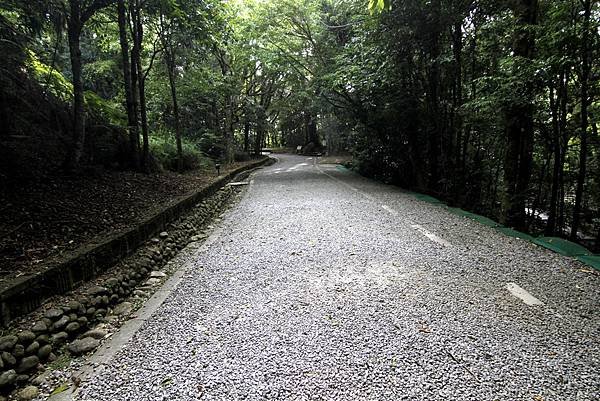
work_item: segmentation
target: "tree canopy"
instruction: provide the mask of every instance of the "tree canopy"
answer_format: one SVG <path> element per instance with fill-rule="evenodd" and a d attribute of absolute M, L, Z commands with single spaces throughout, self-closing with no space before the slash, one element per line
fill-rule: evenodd
<path fill-rule="evenodd" d="M 161 167 L 179 170 L 195 167 L 199 157 L 230 163 L 269 148 L 302 146 L 306 153 L 352 153 L 354 169 L 365 175 L 441 197 L 451 203 L 503 221 L 509 226 L 553 236 L 564 236 L 598 246 L 600 223 L 599 50 L 600 8 L 595 0 L 226 0 L 31 0 L 0 0 L 0 49 L 6 60 L 1 67 L 2 140 L 38 133 L 58 144 L 37 154 L 61 168 L 76 170 L 82 165 L 101 163 L 148 172 Z M 24 159 L 16 145 L 4 151 L 12 161 Z"/>

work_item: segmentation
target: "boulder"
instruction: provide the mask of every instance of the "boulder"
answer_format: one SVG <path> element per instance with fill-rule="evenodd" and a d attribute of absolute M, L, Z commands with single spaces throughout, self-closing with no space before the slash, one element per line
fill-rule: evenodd
<path fill-rule="evenodd" d="M 39 393 L 39 391 L 37 387 L 32 385 L 28 386 L 21 390 L 17 393 L 18 400 L 23 401 L 29 401 L 33 399 L 38 397 Z"/>
<path fill-rule="evenodd" d="M 36 367 L 39 363 L 39 358 L 36 356 L 30 356 L 23 358 L 16 369 L 17 373 L 23 373 L 32 369 Z"/>
<path fill-rule="evenodd" d="M 52 346 L 48 344 L 45 345 L 41 347 L 40 347 L 37 353 L 37 356 L 42 360 L 44 360 L 48 358 L 52 351 Z"/>
<path fill-rule="evenodd" d="M 67 341 L 68 337 L 68 334 L 65 332 L 60 332 L 53 335 L 52 336 L 50 340 L 52 344 L 57 345 L 57 346 L 62 344 Z"/>
<path fill-rule="evenodd" d="M 14 335 L 9 335 L 1 337 L 0 338 L 0 351 L 11 350 L 15 345 L 18 341 L 18 337 Z"/>
<path fill-rule="evenodd" d="M 48 330 L 48 328 L 45 322 L 43 321 L 38 321 L 32 326 L 31 331 L 37 334 L 46 333 Z"/>
<path fill-rule="evenodd" d="M 98 340 L 102 339 L 108 334 L 106 331 L 99 329 L 92 329 L 83 334 L 82 338 L 83 337 L 90 337 Z"/>
<path fill-rule="evenodd" d="M 22 358 L 25 354 L 25 347 L 21 344 L 16 344 L 12 352 L 13 356 L 16 358 Z"/>
<path fill-rule="evenodd" d="M 17 335 L 19 342 L 25 344 L 29 344 L 33 342 L 35 340 L 36 336 L 32 331 L 28 330 L 24 330 L 24 331 L 18 333 Z"/>
<path fill-rule="evenodd" d="M 80 355 L 91 351 L 98 347 L 100 343 L 97 339 L 90 337 L 83 337 L 85 338 L 75 340 L 70 345 L 69 343 L 68 348 L 69 352 L 75 355 Z"/>
<path fill-rule="evenodd" d="M 94 296 L 102 295 L 108 293 L 108 289 L 106 287 L 96 286 L 92 286 L 92 287 L 87 290 L 88 295 L 95 297 Z"/>
<path fill-rule="evenodd" d="M 131 312 L 133 307 L 131 303 L 129 302 L 122 302 L 114 307 L 113 312 L 114 315 L 119 315 L 119 316 L 123 315 L 127 315 Z"/>
<path fill-rule="evenodd" d="M 59 331 L 63 329 L 69 322 L 70 320 L 68 316 L 63 316 L 53 324 L 53 330 L 55 331 Z"/>
<path fill-rule="evenodd" d="M 6 351 L 3 351 L 0 355 L 0 356 L 5 364 L 6 365 L 12 366 L 16 364 L 16 358 L 10 353 Z"/>
<path fill-rule="evenodd" d="M 8 386 L 13 384 L 16 382 L 17 376 L 15 370 L 9 370 L 0 374 L 0 388 Z"/>
<path fill-rule="evenodd" d="M 40 345 L 37 341 L 35 341 L 30 344 L 29 344 L 25 350 L 25 353 L 28 355 L 32 355 L 38 352 Z"/>
<path fill-rule="evenodd" d="M 63 309 L 53 308 L 48 310 L 47 310 L 44 315 L 47 318 L 53 320 L 58 320 L 64 313 Z"/>

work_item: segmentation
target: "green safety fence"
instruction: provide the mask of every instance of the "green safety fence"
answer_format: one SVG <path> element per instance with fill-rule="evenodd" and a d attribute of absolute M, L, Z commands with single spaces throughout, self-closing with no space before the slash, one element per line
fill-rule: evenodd
<path fill-rule="evenodd" d="M 446 210 L 453 214 L 474 220 L 486 226 L 494 228 L 497 231 L 511 237 L 522 239 L 551 250 L 565 256 L 572 257 L 587 265 L 600 270 L 600 255 L 594 255 L 589 250 L 582 246 L 562 238 L 554 237 L 534 237 L 528 234 L 506 227 L 491 219 L 459 208 L 445 206 Z M 407 192 L 417 199 L 433 204 L 445 205 L 443 201 L 428 195 L 412 192 Z"/>
<path fill-rule="evenodd" d="M 592 267 L 598 270 L 600 270 L 600 255 L 586 255 L 582 256 L 577 256 L 576 259 L 587 265 Z"/>
<path fill-rule="evenodd" d="M 525 240 L 532 242 L 536 239 L 532 236 L 528 234 L 515 230 L 514 229 L 502 226 L 497 226 L 496 230 L 508 236 Z"/>
<path fill-rule="evenodd" d="M 443 206 L 444 202 L 434 197 L 424 194 L 415 193 L 411 193 L 413 196 L 419 200 L 429 203 L 434 204 L 439 204 Z"/>
<path fill-rule="evenodd" d="M 579 256 L 587 256 L 591 254 L 586 248 L 582 246 L 564 239 L 556 237 L 537 237 L 533 242 L 537 244 L 546 248 L 554 251 L 563 255 L 572 257 Z"/>
<path fill-rule="evenodd" d="M 489 227 L 495 228 L 501 226 L 499 223 L 487 217 L 470 212 L 464 210 L 459 208 L 449 207 L 447 209 L 450 213 L 461 216 L 469 218 Z"/>

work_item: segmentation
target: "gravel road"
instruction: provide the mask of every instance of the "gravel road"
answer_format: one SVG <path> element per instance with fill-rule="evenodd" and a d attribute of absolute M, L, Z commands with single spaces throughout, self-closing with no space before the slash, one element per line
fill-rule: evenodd
<path fill-rule="evenodd" d="M 105 367 L 76 391 L 76 399 L 85 401 L 200 400 L 596 400 L 600 399 L 600 276 L 582 264 L 523 241 L 507 237 L 487 227 L 418 200 L 396 188 L 370 181 L 334 165 L 317 165 L 314 158 L 282 155 L 279 162 L 256 173 L 239 204 L 225 214 L 210 244 L 195 253 L 179 285 Z"/>

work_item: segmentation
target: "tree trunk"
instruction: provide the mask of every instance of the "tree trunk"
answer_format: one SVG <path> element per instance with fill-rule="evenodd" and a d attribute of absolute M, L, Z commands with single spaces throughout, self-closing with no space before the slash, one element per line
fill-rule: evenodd
<path fill-rule="evenodd" d="M 130 0 L 130 15 L 132 42 L 133 42 L 130 56 L 131 60 L 130 69 L 131 75 L 132 107 L 133 114 L 135 117 L 135 125 L 136 129 L 135 146 L 139 153 L 139 91 L 138 84 L 139 80 L 138 65 L 140 57 L 141 45 L 141 40 L 138 36 L 138 33 L 136 27 L 140 17 L 139 12 L 141 11 L 137 0 Z"/>
<path fill-rule="evenodd" d="M 179 115 L 179 111 L 177 97 L 175 77 L 175 62 L 173 53 L 166 50 L 165 56 L 167 67 L 171 94 L 173 107 L 173 113 L 177 152 L 177 168 L 179 172 L 183 172 L 183 160 L 181 136 L 181 131 Z"/>
<path fill-rule="evenodd" d="M 504 164 L 505 198 L 503 221 L 506 225 L 520 229 L 526 229 L 525 208 L 532 168 L 533 132 L 533 77 L 528 77 L 524 83 L 524 93 L 514 92 L 515 100 L 505 108 L 505 126 L 507 142 Z M 531 27 L 537 23 L 538 5 L 536 0 L 516 0 L 513 5 L 513 11 L 517 21 L 517 25 L 513 41 L 513 50 L 518 70 L 518 65 L 532 59 L 534 50 L 535 41 Z"/>
<path fill-rule="evenodd" d="M 125 0 L 118 0 L 117 4 L 119 33 L 122 61 L 122 65 L 124 81 L 124 87 L 128 120 L 129 144 L 130 161 L 133 167 L 139 169 L 138 134 L 138 126 L 137 117 L 135 113 L 131 79 L 131 72 L 129 60 L 129 49 L 126 26 L 127 25 L 126 18 Z"/>
<path fill-rule="evenodd" d="M 138 79 L 139 103 L 139 108 L 141 120 L 141 127 L 143 144 L 142 149 L 142 167 L 145 172 L 149 172 L 149 130 L 147 116 L 147 109 L 145 91 L 145 84 L 147 75 L 153 63 L 154 57 L 156 53 L 153 54 L 148 70 L 145 73 L 142 68 L 141 57 L 141 53 L 139 50 L 136 54 L 136 63 L 135 67 Z M 137 48 L 140 50 L 143 42 L 143 26 L 141 18 L 141 6 L 139 0 L 135 0 L 135 4 L 137 8 L 136 17 L 136 24 L 134 27 L 135 33 L 134 37 L 137 42 Z"/>
<path fill-rule="evenodd" d="M 263 133 L 262 124 L 260 121 L 257 125 L 255 141 L 254 146 L 255 146 L 254 153 L 257 156 L 261 154 L 261 147 L 263 139 Z"/>
<path fill-rule="evenodd" d="M 572 223 L 570 237 L 573 240 L 577 240 L 577 234 L 580 227 L 581 215 L 586 175 L 588 146 L 587 141 L 587 132 L 589 119 L 588 116 L 588 109 L 590 102 L 589 95 L 589 80 L 591 67 L 590 62 L 591 50 L 589 37 L 591 9 L 591 0 L 583 0 L 584 10 L 584 14 L 583 29 L 581 47 L 582 54 L 581 99 L 580 151 L 579 158 L 579 172 L 578 172 Z"/>
<path fill-rule="evenodd" d="M 247 152 L 249 151 L 249 143 L 250 125 L 249 120 L 246 118 L 244 125 L 244 146 L 243 144 L 244 152 L 248 153 Z"/>
<path fill-rule="evenodd" d="M 233 120 L 233 97 L 230 95 L 226 95 L 225 104 L 225 125 L 224 129 L 225 143 L 225 149 L 226 163 L 230 164 L 234 162 L 234 143 Z"/>
<path fill-rule="evenodd" d="M 559 179 L 560 169 L 562 168 L 561 161 L 561 142 L 558 115 L 558 101 L 555 97 L 553 83 L 551 83 L 549 90 L 549 96 L 552 124 L 552 149 L 554 157 L 552 177 L 551 196 L 549 206 L 549 215 L 545 231 L 545 236 L 554 236 L 556 231 L 557 204 L 559 188 Z"/>
<path fill-rule="evenodd" d="M 79 0 L 70 0 L 70 16 L 68 20 L 68 40 L 72 73 L 73 93 L 73 141 L 65 162 L 65 166 L 68 171 L 73 171 L 78 167 L 83 151 L 85 140 L 85 117 L 84 94 L 82 75 L 82 67 L 80 43 L 80 36 L 82 27 L 81 16 L 81 5 Z"/>
<path fill-rule="evenodd" d="M 138 86 L 139 90 L 140 108 L 143 146 L 142 149 L 142 164 L 144 171 L 148 172 L 149 166 L 149 131 L 147 115 L 147 109 L 145 93 L 145 78 L 139 73 L 139 82 Z"/>

